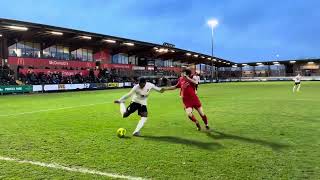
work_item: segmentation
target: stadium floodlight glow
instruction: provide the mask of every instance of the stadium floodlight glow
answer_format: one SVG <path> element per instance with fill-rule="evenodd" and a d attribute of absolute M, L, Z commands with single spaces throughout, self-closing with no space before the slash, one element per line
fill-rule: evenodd
<path fill-rule="evenodd" d="M 221 62 L 219 59 L 218 62 Z"/>
<path fill-rule="evenodd" d="M 209 57 L 206 59 L 211 60 L 211 58 Z"/>
<path fill-rule="evenodd" d="M 218 20 L 214 19 L 210 19 L 212 20 L 207 21 L 207 23 L 211 28 L 215 28 L 219 23 L 218 24 Z"/>
<path fill-rule="evenodd" d="M 158 50 L 159 48 L 158 47 L 154 47 L 153 49 Z"/>
<path fill-rule="evenodd" d="M 170 52 L 174 53 L 176 51 L 174 50 L 170 50 Z"/>
<path fill-rule="evenodd" d="M 167 53 L 169 50 L 164 48 L 160 48 L 159 51 L 159 52 L 163 52 Z"/>
<path fill-rule="evenodd" d="M 248 64 L 241 64 L 244 66 L 248 66 Z"/>
<path fill-rule="evenodd" d="M 295 61 L 290 61 L 291 64 L 292 62 L 292 64 L 297 62 Z"/>
<path fill-rule="evenodd" d="M 79 36 L 80 38 L 89 40 L 93 39 L 89 36 Z"/>
<path fill-rule="evenodd" d="M 202 56 L 200 57 L 203 59 L 206 57 Z"/>
<path fill-rule="evenodd" d="M 122 44 L 129 46 L 134 46 L 134 43 L 128 42 L 126 42 Z"/>
<path fill-rule="evenodd" d="M 273 62 L 273 64 L 279 64 L 279 62 Z"/>
<path fill-rule="evenodd" d="M 314 64 L 314 62 L 308 62 L 308 64 Z"/>
<path fill-rule="evenodd" d="M 215 59 L 213 59 L 213 61 L 218 61 Z"/>
<path fill-rule="evenodd" d="M 187 56 L 191 56 L 193 54 L 189 53 L 186 53 Z"/>
<path fill-rule="evenodd" d="M 54 35 L 62 36 L 64 34 L 62 32 L 50 31 L 51 34 Z"/>
<path fill-rule="evenodd" d="M 2 37 L 2 34 L 0 34 L 0 37 Z"/>
<path fill-rule="evenodd" d="M 15 30 L 22 31 L 26 31 L 29 29 L 27 27 L 17 26 L 6 26 L 9 28 Z"/>
<path fill-rule="evenodd" d="M 106 40 L 102 40 L 108 43 L 116 43 L 116 41 L 111 39 L 104 39 Z"/>
<path fill-rule="evenodd" d="M 194 57 L 198 57 L 200 55 L 196 54 L 195 53 Z"/>

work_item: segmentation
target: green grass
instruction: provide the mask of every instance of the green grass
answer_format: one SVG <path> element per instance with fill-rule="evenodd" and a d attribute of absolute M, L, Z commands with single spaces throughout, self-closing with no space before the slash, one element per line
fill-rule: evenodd
<path fill-rule="evenodd" d="M 226 83 L 201 85 L 198 93 L 211 124 L 215 131 L 209 133 L 196 131 L 194 126 L 184 113 L 178 91 L 166 92 L 164 94 L 152 93 L 149 98 L 149 119 L 142 131 L 144 137 L 138 138 L 130 136 L 140 118 L 135 114 L 126 119 L 121 119 L 118 105 L 112 104 L 113 100 L 118 98 L 130 89 L 98 91 L 22 95 L 0 96 L 0 156 L 50 163 L 56 163 L 71 167 L 83 167 L 106 172 L 155 179 L 319 179 L 320 172 L 320 82 L 303 82 L 300 93 L 292 93 L 292 82 L 277 82 L 251 83 Z M 71 172 L 0 160 L 0 179 L 103 179 L 106 177 Z M 120 139 L 116 136 L 116 130 L 121 127 L 126 128 L 128 138 Z M 16 113 L 28 112 L 74 106 L 79 107 L 25 114 Z M 97 104 L 89 106 L 80 105 Z"/>

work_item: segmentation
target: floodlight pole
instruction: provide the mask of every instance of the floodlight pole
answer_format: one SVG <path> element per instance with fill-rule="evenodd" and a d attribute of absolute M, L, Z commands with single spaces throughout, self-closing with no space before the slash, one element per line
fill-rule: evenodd
<path fill-rule="evenodd" d="M 215 68 L 216 82 L 218 82 L 218 69 L 216 66 L 214 69 L 214 62 L 213 64 L 214 58 L 213 54 L 214 40 L 213 34 L 214 30 L 214 27 L 218 25 L 218 21 L 216 20 L 210 20 L 209 22 L 208 20 L 208 25 L 210 25 L 211 29 L 211 78 L 213 82 L 214 76 L 214 70 Z"/>
<path fill-rule="evenodd" d="M 213 76 L 214 78 L 213 73 L 214 75 L 213 70 L 213 66 L 214 68 L 213 64 L 214 66 L 213 61 L 213 27 L 211 24 L 211 31 L 212 29 L 211 34 L 211 81 L 213 81 Z"/>

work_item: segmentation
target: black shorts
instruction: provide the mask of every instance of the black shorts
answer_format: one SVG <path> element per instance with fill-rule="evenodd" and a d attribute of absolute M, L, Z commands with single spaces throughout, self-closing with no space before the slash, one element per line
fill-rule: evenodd
<path fill-rule="evenodd" d="M 147 106 L 145 105 L 140 104 L 135 102 L 131 102 L 131 104 L 127 107 L 127 111 L 126 112 L 127 116 L 128 116 L 138 110 L 138 115 L 140 115 L 141 117 L 142 113 L 147 113 Z"/>
<path fill-rule="evenodd" d="M 299 85 L 301 83 L 299 82 L 295 82 L 295 85 Z"/>

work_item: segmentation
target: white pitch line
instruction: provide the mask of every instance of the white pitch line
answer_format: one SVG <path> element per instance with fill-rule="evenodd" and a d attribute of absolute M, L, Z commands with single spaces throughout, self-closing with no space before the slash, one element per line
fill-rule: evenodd
<path fill-rule="evenodd" d="M 96 170 L 84 168 L 76 167 L 68 167 L 54 163 L 46 163 L 34 161 L 25 160 L 21 160 L 14 158 L 0 156 L 0 160 L 14 162 L 22 164 L 29 164 L 44 167 L 55 169 L 63 170 L 71 172 L 76 172 L 86 174 L 90 174 L 103 176 L 112 178 L 116 178 L 132 180 L 146 180 L 146 179 L 139 177 L 128 176 L 117 174 L 104 172 Z"/>
<path fill-rule="evenodd" d="M 60 110 L 69 109 L 82 107 L 91 106 L 102 104 L 106 104 L 111 102 L 105 102 L 103 103 L 87 104 L 85 105 L 73 106 L 58 108 L 50 109 L 46 109 L 34 111 L 26 112 L 19 113 L 9 114 L 0 114 L 0 117 L 4 117 L 13 116 L 21 115 L 30 114 L 44 112 L 53 111 Z"/>

